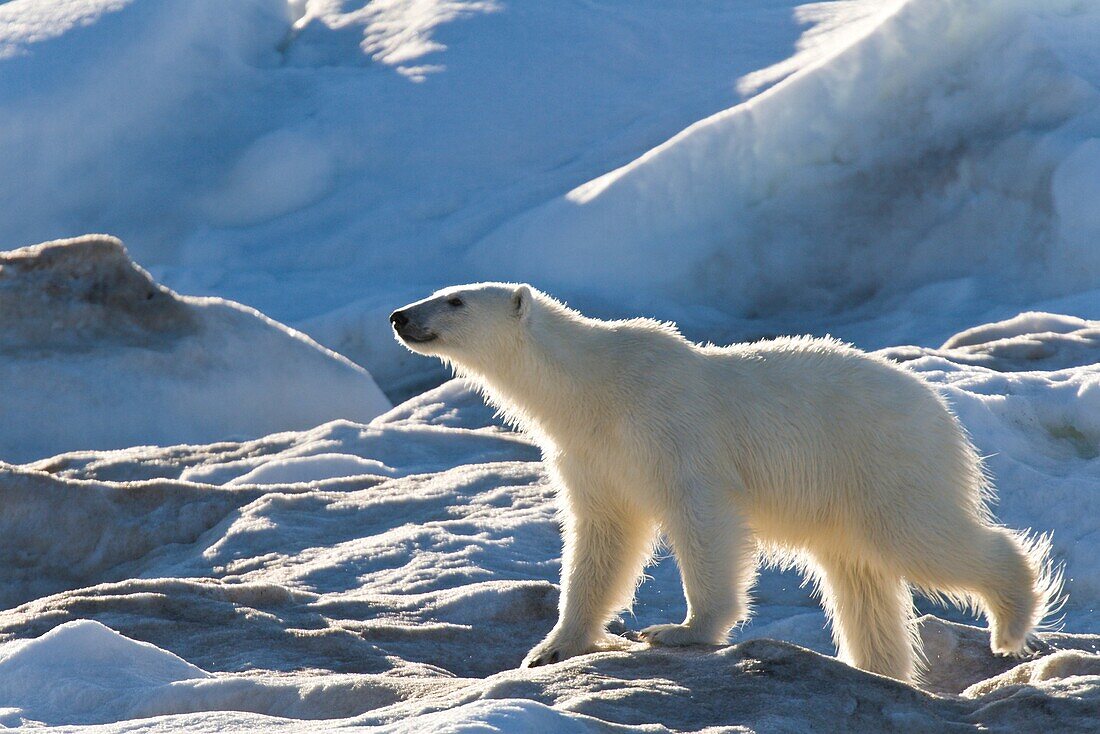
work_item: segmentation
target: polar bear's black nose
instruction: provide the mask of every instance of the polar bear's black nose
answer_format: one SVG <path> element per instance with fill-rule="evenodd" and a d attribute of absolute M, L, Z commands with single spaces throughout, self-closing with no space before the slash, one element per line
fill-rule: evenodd
<path fill-rule="evenodd" d="M 396 310 L 389 316 L 391 324 L 396 327 L 402 327 L 408 324 L 409 320 L 403 311 L 399 310 Z"/>

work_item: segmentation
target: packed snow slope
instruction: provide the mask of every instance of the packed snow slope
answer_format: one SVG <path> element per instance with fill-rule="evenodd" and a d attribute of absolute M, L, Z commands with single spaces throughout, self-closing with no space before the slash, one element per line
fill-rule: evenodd
<path fill-rule="evenodd" d="M 642 307 L 657 295 L 674 303 L 715 305 L 728 315 L 748 316 L 795 312 L 834 312 L 875 301 L 891 301 L 928 284 L 971 277 L 969 304 L 1012 303 L 1100 287 L 1100 223 L 1095 202 L 1100 192 L 1100 27 L 1100 2 L 912 0 L 880 3 L 872 17 L 834 29 L 821 41 L 831 52 L 746 102 L 703 120 L 643 156 L 500 228 L 472 252 L 472 259 L 488 272 L 554 281 L 582 292 L 611 281 Z M 958 303 L 949 301 L 926 317 L 958 319 Z M 745 80 L 756 84 L 770 77 L 765 70 Z"/>
<path fill-rule="evenodd" d="M 220 298 L 183 297 L 158 284 L 130 259 L 120 240 L 101 234 L 50 242 L 0 254 L 0 461 L 26 461 L 54 454 L 60 450 L 120 448 L 137 444 L 160 444 L 260 436 L 280 429 L 305 428 L 343 416 L 366 421 L 391 407 L 366 370 L 254 310 Z"/>
<path fill-rule="evenodd" d="M 463 253 L 500 223 L 634 158 L 697 119 L 738 102 L 737 78 L 788 56 L 800 31 L 789 0 L 666 3 L 659 0 L 582 1 L 400 0 L 15 0 L 0 4 L 0 187 L 0 229 L 12 243 L 28 243 L 90 231 L 112 231 L 130 244 L 136 259 L 179 292 L 230 297 L 301 328 L 367 367 L 387 384 L 410 379 L 383 321 L 394 305 L 441 283 L 473 277 Z"/>
<path fill-rule="evenodd" d="M 649 649 L 630 631 L 682 617 L 685 606 L 674 561 L 665 555 L 650 569 L 633 612 L 615 624 L 621 647 L 533 670 L 515 670 L 523 655 L 555 623 L 560 546 L 553 493 L 533 444 L 503 426 L 462 381 L 450 381 L 366 423 L 342 421 L 242 442 L 70 453 L 20 466 L 0 467 L 0 726 L 31 724 L 85 731 L 357 730 L 395 732 L 549 732 L 782 731 L 1089 731 L 1100 708 L 1100 570 L 1096 497 L 1100 479 L 1100 323 L 1052 314 L 1031 313 L 959 333 L 940 348 L 896 347 L 883 352 L 940 386 L 985 455 L 999 493 L 996 515 L 1009 526 L 1053 533 L 1054 554 L 1065 566 L 1064 630 L 1041 634 L 1036 657 L 1024 660 L 992 657 L 982 621 L 921 601 L 920 631 L 929 661 L 923 684 L 917 689 L 837 663 L 818 603 L 794 574 L 767 570 L 757 583 L 754 617 L 725 648 Z"/>
<path fill-rule="evenodd" d="M 227 297 L 256 307 L 369 368 L 390 395 L 410 396 L 443 374 L 392 344 L 384 317 L 392 309 L 441 285 L 488 278 L 525 279 L 599 316 L 643 313 L 677 320 L 691 337 L 724 341 L 783 331 L 830 331 L 871 348 L 900 343 L 935 345 L 963 327 L 1040 307 L 1041 300 L 1100 288 L 1096 200 L 1100 192 L 1100 3 L 1095 0 L 848 0 L 795 7 L 795 1 L 524 0 L 13 0 L 0 5 L 0 229 L 13 245 L 93 231 L 116 232 L 158 278 L 179 292 Z"/>

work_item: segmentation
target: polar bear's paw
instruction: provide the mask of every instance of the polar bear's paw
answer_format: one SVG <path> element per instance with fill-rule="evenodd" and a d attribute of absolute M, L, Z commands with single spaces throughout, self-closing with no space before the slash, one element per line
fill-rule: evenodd
<path fill-rule="evenodd" d="M 557 663 L 571 657 L 589 652 L 594 647 L 581 641 L 558 636 L 552 633 L 529 652 L 522 663 L 522 667 L 530 668 Z"/>
<path fill-rule="evenodd" d="M 651 644 L 673 646 L 706 645 L 720 644 L 713 631 L 682 624 L 661 624 L 648 627 L 639 632 L 642 640 Z"/>
<path fill-rule="evenodd" d="M 1041 641 L 1036 637 L 1029 635 L 1025 636 L 1021 639 L 1010 639 L 1000 634 L 992 634 L 991 639 L 991 651 L 998 657 L 1014 659 L 1021 659 L 1034 657 L 1042 645 Z"/>

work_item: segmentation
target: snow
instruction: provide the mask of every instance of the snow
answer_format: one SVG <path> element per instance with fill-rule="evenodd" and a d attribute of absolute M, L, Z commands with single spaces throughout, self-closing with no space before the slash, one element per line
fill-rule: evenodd
<path fill-rule="evenodd" d="M 281 459 L 268 461 L 245 473 L 226 482 L 230 485 L 247 484 L 288 484 L 315 481 L 338 477 L 365 475 L 392 475 L 395 471 L 378 460 L 364 459 L 350 455 L 334 453 Z"/>
<path fill-rule="evenodd" d="M 829 49 L 814 63 L 744 103 L 706 118 L 635 160 L 505 224 L 471 251 L 480 275 L 537 280 L 590 299 L 599 296 L 696 323 L 713 320 L 706 337 L 724 339 L 732 317 L 773 317 L 788 328 L 828 328 L 846 336 L 844 312 L 870 303 L 881 312 L 920 287 L 978 273 L 969 304 L 1015 304 L 1096 286 L 1096 225 L 1091 193 L 1096 187 L 1095 136 L 1100 135 L 1097 50 L 1078 48 L 1078 39 L 1100 32 L 1100 11 L 1094 3 L 970 2 L 963 0 L 912 0 L 886 4 L 851 27 L 827 35 Z M 950 319 L 957 330 L 960 303 L 933 305 L 924 320 Z M 904 343 L 914 335 L 895 332 L 876 335 Z M 721 312 L 699 316 L 697 305 Z"/>
<path fill-rule="evenodd" d="M 0 138 L 0 229 L 11 243 L 29 243 L 91 231 L 109 231 L 124 240 L 136 259 L 176 292 L 232 298 L 302 330 L 371 370 L 386 390 L 406 397 L 441 379 L 442 371 L 394 346 L 384 316 L 435 286 L 475 276 L 461 256 L 473 243 L 511 217 L 629 160 L 699 118 L 738 102 L 738 76 L 782 59 L 799 36 L 791 1 L 753 0 L 733 5 L 626 0 L 500 3 L 469 0 L 255 0 L 226 4 L 220 0 L 14 0 L 0 6 L 0 112 L 7 121 Z"/>
<path fill-rule="evenodd" d="M 34 640 L 11 643 L 0 650 L 0 699 L 38 720 L 64 722 L 84 722 L 89 710 L 115 708 L 127 693 L 146 698 L 152 690 L 162 689 L 179 681 L 211 677 L 206 673 L 174 655 L 147 643 L 133 641 L 96 622 L 81 620 L 65 624 Z"/>
<path fill-rule="evenodd" d="M 893 348 L 888 352 L 896 359 L 903 360 L 914 356 L 937 353 L 943 354 L 954 361 L 983 366 L 999 371 L 1028 371 L 1040 369 L 1048 371 L 1085 364 L 1092 361 L 1098 338 L 1096 323 L 1081 318 L 1040 312 L 1024 312 L 1010 319 L 971 328 L 953 336 L 944 343 L 941 351 L 910 347 Z"/>
<path fill-rule="evenodd" d="M 503 427 L 465 383 L 452 380 L 364 424 L 345 421 L 239 442 L 70 453 L 22 466 L 0 465 L 0 501 L 5 506 L 0 547 L 0 696 L 5 724 L 102 725 L 101 731 L 245 729 L 443 731 L 696 731 L 712 726 L 808 731 L 840 721 L 871 730 L 937 730 L 960 723 L 1022 731 L 1086 727 L 1100 701 L 1100 619 L 1095 517 L 1086 511 L 1099 483 L 1100 429 L 1092 403 L 1100 393 L 1100 369 L 1094 359 L 1049 370 L 1028 360 L 995 371 L 968 358 L 1013 342 L 1040 343 L 1097 325 L 1057 314 L 1026 314 L 1013 321 L 972 329 L 937 349 L 910 347 L 883 351 L 939 384 L 984 453 L 1000 492 L 997 515 L 1010 526 L 1052 532 L 1056 559 L 1065 564 L 1064 631 L 1041 633 L 1037 659 L 994 658 L 985 632 L 967 613 L 920 602 L 921 630 L 929 666 L 919 690 L 836 663 L 818 603 L 793 573 L 765 570 L 756 588 L 755 616 L 729 647 L 688 650 L 649 649 L 631 631 L 684 614 L 676 564 L 667 555 L 649 570 L 632 613 L 615 625 L 620 647 L 545 668 L 518 671 L 514 666 L 555 621 L 560 552 L 553 493 L 533 444 Z M 53 679 L 39 686 L 26 671 Z"/>
<path fill-rule="evenodd" d="M 1100 482 L 1100 219 L 1100 5 L 1092 0 L 845 0 L 797 6 L 795 0 L 737 2 L 416 0 L 12 0 L 0 4 L 0 221 L 7 248 L 95 231 L 102 234 L 0 254 L 0 724 L 74 731 L 464 731 L 943 730 L 1065 731 L 1093 729 L 1100 700 L 1100 532 L 1093 511 Z M 928 669 L 921 687 L 907 687 L 837 663 L 818 602 L 794 574 L 767 569 L 757 583 L 755 615 L 726 648 L 648 649 L 631 632 L 684 614 L 676 565 L 665 556 L 649 569 L 633 612 L 614 625 L 620 647 L 531 671 L 514 668 L 555 620 L 561 546 L 551 489 L 534 445 L 506 428 L 467 386 L 393 343 L 386 314 L 441 285 L 487 278 L 528 279 L 594 316 L 647 315 L 677 320 L 690 338 L 723 342 L 793 332 L 832 333 L 902 363 L 939 386 L 985 456 L 999 493 L 995 514 L 1009 526 L 1049 534 L 1069 591 L 1061 631 L 1043 632 L 1033 660 L 993 658 L 986 633 L 968 613 L 918 601 Z"/>
<path fill-rule="evenodd" d="M 339 417 L 367 420 L 391 407 L 366 370 L 254 310 L 223 299 L 182 297 L 154 282 L 147 273 L 132 262 L 118 239 L 94 235 L 0 253 L 0 381 L 0 419 L 8 428 L 0 432 L 0 460 L 27 461 L 70 449 L 110 449 L 145 443 L 172 443 L 263 435 L 279 429 L 304 428 Z"/>
<path fill-rule="evenodd" d="M 438 286 L 487 278 L 528 279 L 596 315 L 648 314 L 676 320 L 692 337 L 725 341 L 787 331 L 831 332 L 869 347 L 937 343 L 965 326 L 1011 316 L 1048 299 L 1096 288 L 1100 265 L 1095 255 L 1100 52 L 1091 40 L 1100 30 L 1100 12 L 1092 2 L 937 0 L 703 3 L 446 0 L 255 0 L 227 5 L 216 0 L 12 1 L 0 6 L 0 107 L 8 123 L 0 136 L 0 226 L 12 242 L 33 242 L 94 230 L 119 234 L 142 264 L 176 291 L 232 298 L 289 324 L 369 369 L 389 395 L 404 399 L 442 380 L 443 370 L 394 346 L 384 316 Z"/>

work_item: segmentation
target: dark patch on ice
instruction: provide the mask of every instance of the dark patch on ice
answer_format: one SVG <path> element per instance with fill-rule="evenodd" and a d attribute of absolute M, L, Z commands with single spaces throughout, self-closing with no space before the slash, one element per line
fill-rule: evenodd
<path fill-rule="evenodd" d="M 166 341 L 196 332 L 198 323 L 188 306 L 171 291 L 155 282 L 149 274 L 130 259 L 121 241 L 108 235 L 86 235 L 76 238 L 53 241 L 0 253 L 0 351 L 15 353 L 81 350 L 113 344 L 155 346 Z"/>

